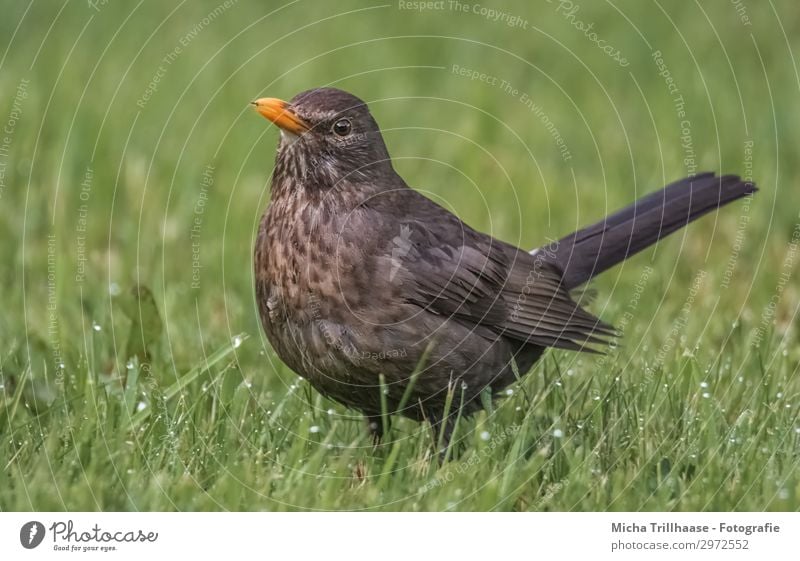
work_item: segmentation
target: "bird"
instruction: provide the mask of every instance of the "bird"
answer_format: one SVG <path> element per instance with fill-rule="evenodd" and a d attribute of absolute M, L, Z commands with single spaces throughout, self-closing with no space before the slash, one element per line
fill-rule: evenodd
<path fill-rule="evenodd" d="M 704 172 L 680 179 L 591 225 L 529 252 L 469 227 L 455 215 L 408 185 L 394 168 L 381 132 L 366 103 L 351 93 L 327 86 L 300 92 L 288 102 L 275 98 L 261 98 L 251 102 L 255 110 L 281 130 L 271 181 L 270 201 L 257 230 L 253 258 L 256 300 L 263 331 L 278 357 L 323 395 L 362 413 L 375 443 L 383 437 L 388 416 L 399 415 L 431 424 L 445 449 L 449 445 L 457 418 L 475 413 L 530 370 L 547 348 L 600 353 L 620 333 L 580 305 L 576 293 L 587 281 L 707 213 L 757 191 L 756 185 L 737 176 Z"/>

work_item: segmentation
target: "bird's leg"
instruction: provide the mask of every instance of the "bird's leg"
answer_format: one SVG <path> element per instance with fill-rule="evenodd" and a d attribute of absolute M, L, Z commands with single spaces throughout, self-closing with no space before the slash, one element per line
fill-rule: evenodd
<path fill-rule="evenodd" d="M 371 437 L 374 446 L 379 445 L 384 435 L 383 419 L 381 415 L 367 415 L 365 418 L 367 423 L 367 427 Z"/>
<path fill-rule="evenodd" d="M 428 417 L 433 432 L 435 449 L 437 450 L 439 457 L 439 463 L 443 465 L 447 455 L 455 429 L 457 414 L 448 414 L 444 420 L 440 420 L 438 416 L 429 414 Z"/>

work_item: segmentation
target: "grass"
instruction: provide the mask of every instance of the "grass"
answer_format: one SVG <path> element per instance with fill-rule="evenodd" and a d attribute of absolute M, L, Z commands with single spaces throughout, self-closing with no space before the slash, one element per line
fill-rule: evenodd
<path fill-rule="evenodd" d="M 7 129 L 0 137 L 0 276 L 6 305 L 0 323 L 0 510 L 797 510 L 800 505 L 800 349 L 797 326 L 800 219 L 797 202 L 798 21 L 790 1 L 746 5 L 747 22 L 731 3 L 674 7 L 652 2 L 583 3 L 570 20 L 557 3 L 484 4 L 526 21 L 514 27 L 472 12 L 402 10 L 395 4 L 302 2 L 270 6 L 215 2 L 175 4 L 4 3 L 0 32 L 0 120 Z M 285 97 L 322 84 L 334 84 L 369 100 L 402 176 L 478 228 L 527 248 L 564 234 L 696 168 L 751 174 L 762 188 L 756 197 L 701 221 L 595 281 L 593 311 L 620 328 L 625 338 L 604 357 L 551 351 L 505 398 L 458 425 L 459 452 L 441 467 L 431 452 L 437 437 L 426 426 L 396 418 L 384 445 L 373 449 L 358 414 L 324 399 L 278 360 L 261 333 L 253 295 L 251 252 L 256 224 L 267 201 L 277 132 L 249 110 L 246 102 L 261 95 Z M 607 55 L 573 23 L 579 19 L 626 56 L 626 68 Z M 453 65 L 487 75 L 472 81 Z"/>

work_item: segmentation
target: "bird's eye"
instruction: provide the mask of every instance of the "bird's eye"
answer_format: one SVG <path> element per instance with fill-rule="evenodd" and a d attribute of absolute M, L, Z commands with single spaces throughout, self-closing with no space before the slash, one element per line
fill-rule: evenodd
<path fill-rule="evenodd" d="M 350 133 L 352 125 L 349 119 L 343 118 L 335 122 L 332 129 L 335 134 L 339 136 L 346 136 Z"/>

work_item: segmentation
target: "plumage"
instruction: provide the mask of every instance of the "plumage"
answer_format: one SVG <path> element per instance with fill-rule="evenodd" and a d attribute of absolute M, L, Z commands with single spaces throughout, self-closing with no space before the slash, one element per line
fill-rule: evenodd
<path fill-rule="evenodd" d="M 732 176 L 718 178 L 709 173 L 673 184 L 596 224 L 562 239 L 557 245 L 530 253 L 470 228 L 449 211 L 409 187 L 394 170 L 377 124 L 362 101 L 340 89 L 322 88 L 301 93 L 287 104 L 271 99 L 254 102 L 258 110 L 283 128 L 273 175 L 271 201 L 260 226 L 254 257 L 257 299 L 264 331 L 279 357 L 322 393 L 373 418 L 381 413 L 380 374 L 385 377 L 388 393 L 384 395 L 391 412 L 434 423 L 449 419 L 444 412 L 448 391 L 455 391 L 455 402 L 464 414 L 479 409 L 479 394 L 487 387 L 496 393 L 515 381 L 515 368 L 524 375 L 547 347 L 598 352 L 617 332 L 577 304 L 569 292 L 595 275 L 715 207 L 754 191 L 754 187 Z M 422 368 L 403 408 L 399 411 L 413 372 Z"/>

